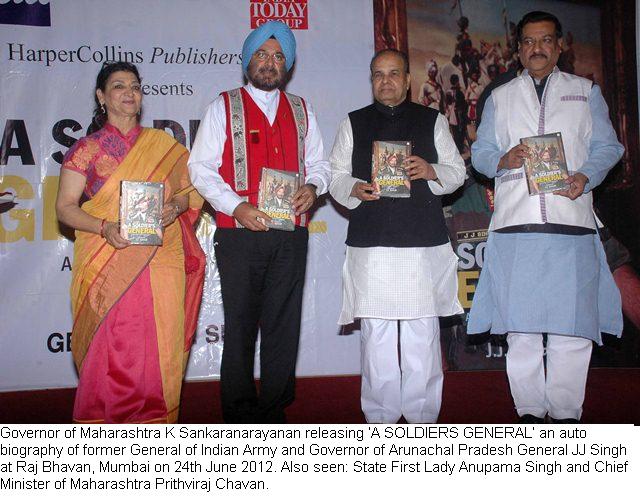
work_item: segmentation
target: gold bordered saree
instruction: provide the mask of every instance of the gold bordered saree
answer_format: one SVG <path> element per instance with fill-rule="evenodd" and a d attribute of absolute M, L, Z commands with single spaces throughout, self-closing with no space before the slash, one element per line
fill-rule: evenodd
<path fill-rule="evenodd" d="M 131 246 L 117 251 L 97 234 L 76 231 L 71 293 L 73 316 L 72 352 L 80 377 L 73 420 L 80 422 L 177 422 L 181 386 L 191 344 L 195 331 L 203 284 L 205 258 L 192 229 L 203 201 L 194 190 L 189 195 L 189 209 L 174 223 L 166 227 L 162 246 Z M 93 216 L 113 221 L 118 220 L 120 180 L 165 182 L 165 200 L 170 200 L 175 194 L 189 189 L 190 183 L 187 167 L 188 151 L 166 133 L 153 129 L 143 129 L 129 153 L 93 198 L 82 205 L 82 209 Z M 118 359 L 118 339 L 103 331 L 111 329 L 108 319 L 111 314 L 118 314 L 117 326 L 121 336 L 136 335 L 148 337 L 139 343 L 141 356 L 151 357 L 147 363 L 153 367 L 144 374 L 157 374 L 160 381 L 141 383 L 143 387 L 157 387 L 156 396 L 134 395 L 126 389 L 127 381 L 140 384 L 138 375 L 126 373 L 130 361 Z M 144 326 L 137 319 L 130 329 L 126 326 L 127 312 L 137 312 L 144 307 L 151 323 Z M 117 412 L 103 412 L 105 405 L 113 407 Z M 94 337 L 100 337 L 100 341 L 91 352 Z M 150 345 L 148 336 L 154 336 L 157 340 Z M 116 379 L 103 384 L 104 377 Z M 143 296 L 153 299 L 145 303 Z M 135 297 L 141 289 L 145 293 Z M 83 379 L 92 383 L 83 385 Z M 123 357 L 135 356 L 130 352 Z M 97 350 L 110 353 L 93 353 Z M 123 375 L 116 375 L 121 368 Z"/>

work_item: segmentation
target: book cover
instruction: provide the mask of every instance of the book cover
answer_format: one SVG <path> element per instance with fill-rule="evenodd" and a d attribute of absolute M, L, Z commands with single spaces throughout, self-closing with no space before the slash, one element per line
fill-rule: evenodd
<path fill-rule="evenodd" d="M 164 202 L 164 183 L 129 181 L 122 181 L 120 193 L 120 235 L 134 245 L 162 245 L 163 236 L 162 215 L 162 209 Z"/>
<path fill-rule="evenodd" d="M 288 231 L 294 231 L 295 227 L 295 212 L 292 200 L 300 185 L 298 173 L 279 170 L 264 167 L 262 170 L 259 195 L 258 209 L 271 217 L 271 222 L 265 221 L 265 224 L 270 228 Z"/>
<path fill-rule="evenodd" d="M 405 161 L 411 154 L 411 143 L 408 141 L 373 141 L 373 148 L 372 171 L 372 183 L 377 193 L 382 197 L 402 198 L 406 198 L 410 197 L 410 180 L 405 170 Z"/>
<path fill-rule="evenodd" d="M 524 168 L 530 196 L 536 195 L 540 193 L 550 193 L 567 188 L 565 180 L 569 177 L 561 132 L 523 138 L 519 141 L 522 143 L 530 148 L 530 157 L 524 160 Z"/>

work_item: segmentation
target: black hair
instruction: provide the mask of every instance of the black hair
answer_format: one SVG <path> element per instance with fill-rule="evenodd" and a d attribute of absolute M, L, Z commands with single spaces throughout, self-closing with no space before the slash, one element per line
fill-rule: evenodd
<path fill-rule="evenodd" d="M 136 65 L 123 61 L 116 61 L 114 62 L 105 62 L 97 76 L 94 94 L 94 98 L 95 104 L 92 127 L 93 130 L 97 130 L 103 127 L 107 120 L 106 110 L 102 107 L 95 92 L 99 89 L 104 93 L 106 90 L 106 85 L 109 78 L 114 72 L 123 71 L 133 73 L 139 82 L 142 82 Z"/>
<path fill-rule="evenodd" d="M 517 41 L 520 42 L 522 38 L 523 27 L 527 24 L 547 21 L 555 23 L 555 34 L 557 39 L 559 39 L 563 36 L 561 23 L 555 15 L 542 11 L 531 11 L 524 16 L 517 25 L 516 32 Z"/>
<path fill-rule="evenodd" d="M 375 53 L 375 54 L 371 60 L 370 65 L 370 71 L 373 72 L 373 66 L 376 59 L 383 55 L 388 54 L 394 54 L 398 56 L 402 59 L 405 73 L 409 73 L 409 61 L 407 55 L 403 52 L 396 49 L 390 48 L 386 48 L 388 49 L 383 49 Z"/>

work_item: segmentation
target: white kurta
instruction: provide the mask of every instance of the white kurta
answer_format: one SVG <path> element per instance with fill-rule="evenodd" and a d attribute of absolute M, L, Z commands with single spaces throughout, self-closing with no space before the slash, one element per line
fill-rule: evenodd
<path fill-rule="evenodd" d="M 457 259 L 450 242 L 439 246 L 411 248 L 378 247 L 364 248 L 347 247 L 346 258 L 343 270 L 343 304 L 339 324 L 349 324 L 356 318 L 375 318 L 395 320 L 454 315 L 463 312 L 457 294 Z M 446 118 L 439 114 L 434 127 L 434 141 L 439 161 L 433 165 L 439 181 L 429 181 L 429 186 L 434 195 L 444 195 L 452 192 L 463 184 L 466 174 L 464 163 L 451 136 Z M 330 192 L 335 200 L 349 209 L 355 209 L 362 201 L 350 195 L 353 185 L 364 180 L 353 177 L 351 162 L 353 146 L 353 135 L 350 121 L 348 117 L 341 122 L 330 158 L 332 173 Z"/>
<path fill-rule="evenodd" d="M 549 223 L 596 229 L 590 190 L 599 184 L 624 152 L 610 123 L 608 110 L 598 87 L 583 78 L 562 73 L 556 67 L 548 78 L 542 98 L 538 98 L 533 80 L 526 70 L 521 75 L 493 91 L 484 108 L 477 141 L 472 145 L 473 166 L 482 174 L 496 178 L 495 210 L 492 218 L 483 269 L 476 289 L 467 327 L 467 334 L 480 334 L 490 329 L 492 333 L 508 333 L 507 373 L 518 416 L 532 415 L 542 419 L 547 413 L 554 419 L 580 419 L 592 346 L 591 340 L 601 343 L 601 331 L 620 334 L 623 326 L 619 292 L 608 268 L 603 248 L 597 235 L 575 235 L 527 232 L 521 233 L 501 233 L 497 230 L 511 226 Z M 522 168 L 497 171 L 500 158 L 524 137 L 561 131 L 569 172 L 582 172 L 589 180 L 584 193 L 576 199 L 552 195 L 529 196 Z M 548 333 L 546 349 L 543 345 L 543 332 Z"/>

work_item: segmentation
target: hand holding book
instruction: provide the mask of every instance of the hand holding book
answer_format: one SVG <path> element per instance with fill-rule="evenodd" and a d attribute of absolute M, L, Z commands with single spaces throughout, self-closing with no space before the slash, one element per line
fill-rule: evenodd
<path fill-rule="evenodd" d="M 169 226 L 171 224 L 178 218 L 181 213 L 185 211 L 188 204 L 188 198 L 185 194 L 181 196 L 175 196 L 168 202 L 164 204 L 162 211 L 162 223 L 163 227 Z"/>
<path fill-rule="evenodd" d="M 530 153 L 528 145 L 523 144 L 518 144 L 509 150 L 506 154 L 502 156 L 498 164 L 498 170 L 503 169 L 517 169 L 521 167 L 526 159 L 530 157 Z"/>
<path fill-rule="evenodd" d="M 583 194 L 585 187 L 589 180 L 587 176 L 579 172 L 578 172 L 573 175 L 569 176 L 565 181 L 568 185 L 566 189 L 552 192 L 556 195 L 564 196 L 574 200 Z"/>
<path fill-rule="evenodd" d="M 351 192 L 351 196 L 355 197 L 362 201 L 369 201 L 378 200 L 380 196 L 378 191 L 374 185 L 370 183 L 360 182 L 356 182 L 353 186 Z"/>
<path fill-rule="evenodd" d="M 423 179 L 428 181 L 431 180 L 437 180 L 437 175 L 432 165 L 421 157 L 413 155 L 405 159 L 405 170 L 411 180 Z"/>
<path fill-rule="evenodd" d="M 293 196 L 292 201 L 293 207 L 295 211 L 295 215 L 298 216 L 311 208 L 317 199 L 316 188 L 313 184 L 305 184 L 299 188 Z"/>
<path fill-rule="evenodd" d="M 266 224 L 263 223 L 264 220 L 270 223 L 271 219 L 268 215 L 261 211 L 251 204 L 247 202 L 241 202 L 236 208 L 233 213 L 233 217 L 244 227 L 252 231 L 268 231 L 269 229 Z"/>
<path fill-rule="evenodd" d="M 116 249 L 122 249 L 127 247 L 131 244 L 128 240 L 121 236 L 120 231 L 120 227 L 119 222 L 110 222 L 106 221 L 102 224 L 101 233 L 102 235 L 109 244 Z"/>

